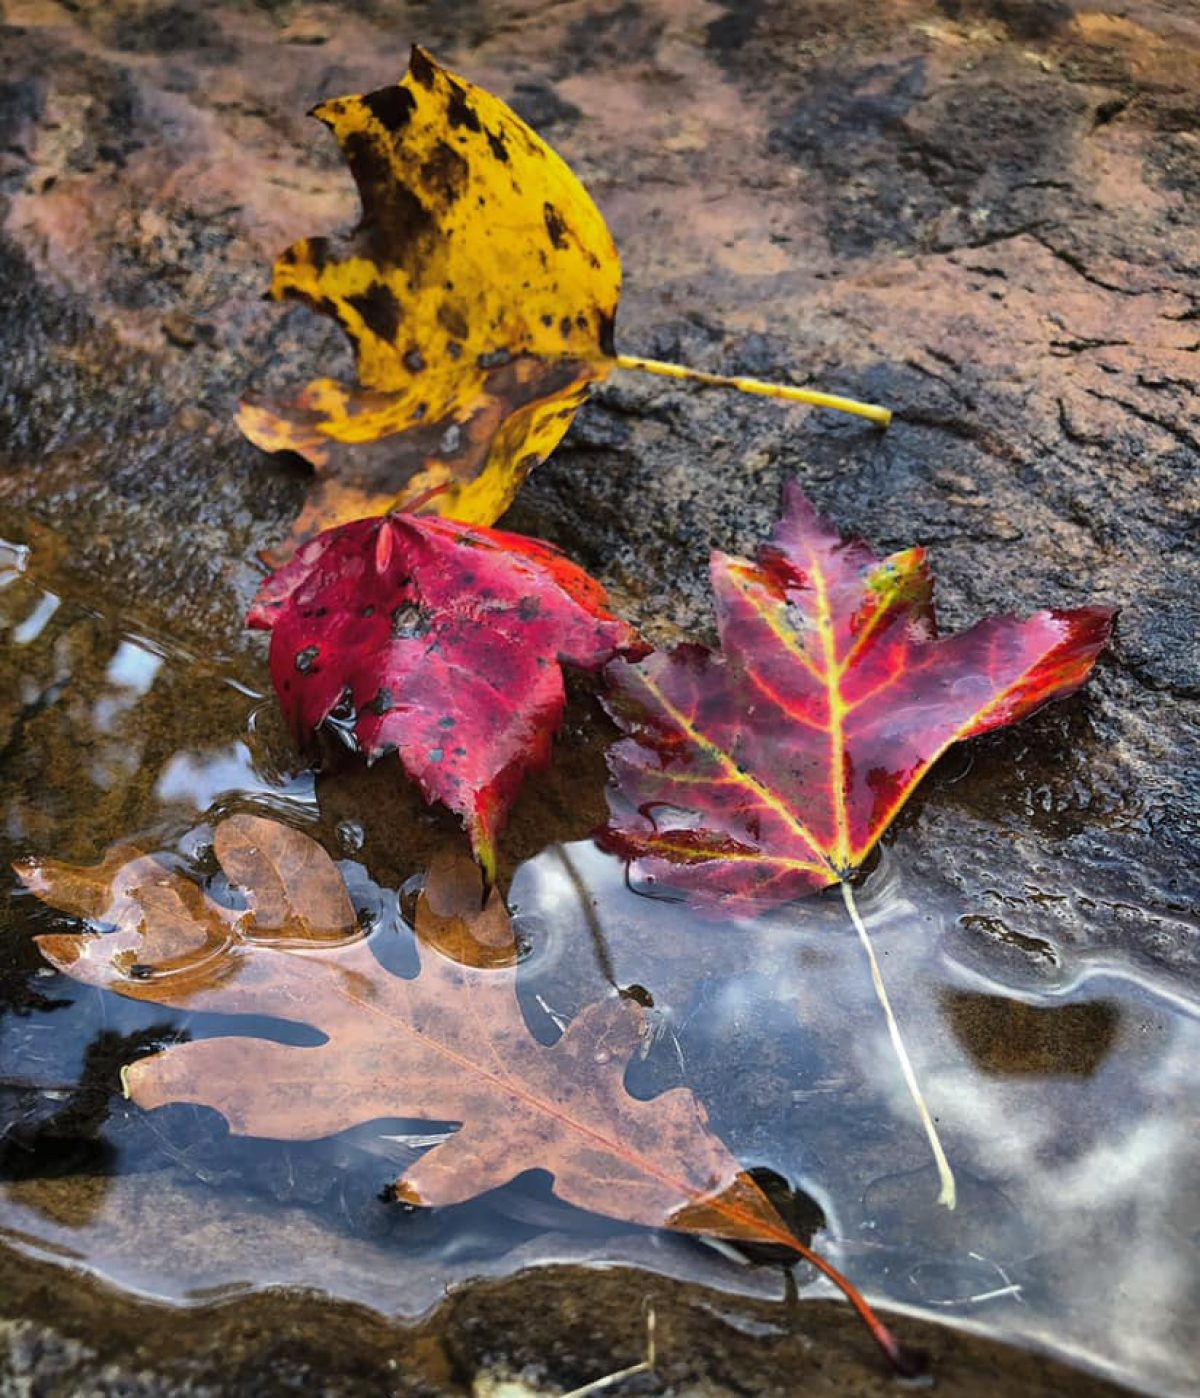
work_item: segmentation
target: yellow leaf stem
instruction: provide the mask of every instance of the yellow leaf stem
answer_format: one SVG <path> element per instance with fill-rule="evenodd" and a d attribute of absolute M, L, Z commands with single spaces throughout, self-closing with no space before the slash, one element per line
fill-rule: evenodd
<path fill-rule="evenodd" d="M 881 428 L 887 428 L 892 418 L 892 411 L 885 407 L 790 385 L 779 384 L 750 377 L 719 375 L 668 362 L 618 353 L 615 361 L 618 368 L 649 373 L 708 386 L 733 388 L 739 391 L 784 401 L 804 403 L 866 418 Z"/>

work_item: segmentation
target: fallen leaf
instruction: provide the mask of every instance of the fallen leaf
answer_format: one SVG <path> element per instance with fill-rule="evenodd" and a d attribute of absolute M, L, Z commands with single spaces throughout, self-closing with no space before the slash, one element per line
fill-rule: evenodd
<path fill-rule="evenodd" d="M 938 639 L 925 551 L 915 547 L 880 561 L 859 539 L 843 540 L 792 484 L 786 492 L 783 518 L 755 563 L 715 552 L 710 565 L 722 653 L 694 646 L 608 666 L 606 708 L 628 737 L 610 750 L 610 820 L 599 842 L 630 860 L 639 876 L 727 908 L 770 907 L 837 882 L 866 956 L 896 1055 L 938 1167 L 941 1204 L 955 1208 L 956 1182 L 901 1035 L 850 880 L 923 777 L 949 745 L 1015 721 L 1080 687 L 1108 639 L 1115 612 L 1102 607 L 987 618 L 962 634 Z"/>
<path fill-rule="evenodd" d="M 47 934 L 38 940 L 43 953 L 56 964 L 72 962 L 74 978 L 97 984 L 112 983 L 131 997 L 175 1003 L 137 989 L 153 975 L 156 988 L 168 983 L 181 1002 L 196 989 L 225 983 L 238 968 L 227 954 L 241 938 L 283 946 L 343 940 L 357 935 L 357 920 L 340 875 L 323 850 L 312 841 L 280 824 L 246 814 L 227 818 L 218 828 L 214 846 L 224 870 L 246 893 L 247 908 L 238 910 L 216 902 L 162 857 L 142 853 L 127 845 L 114 846 L 96 866 L 74 866 L 46 858 L 16 864 L 15 869 L 27 889 L 55 908 L 112 930 L 98 936 Z"/>
<path fill-rule="evenodd" d="M 484 969 L 516 965 L 518 954 L 510 920 L 499 890 L 494 884 L 489 887 L 483 902 L 480 896 L 480 869 L 473 860 L 453 852 L 444 852 L 431 861 L 415 910 L 416 933 L 423 943 L 460 964 Z"/>
<path fill-rule="evenodd" d="M 360 193 L 363 218 L 351 236 L 306 238 L 287 249 L 275 264 L 271 295 L 297 299 L 338 320 L 354 343 L 360 387 L 316 379 L 292 403 L 247 399 L 238 417 L 243 432 L 265 450 L 294 450 L 309 459 L 322 478 L 293 531 L 293 544 L 328 524 L 406 504 L 441 487 L 427 508 L 465 521 L 490 524 L 507 508 L 528 471 L 555 449 L 590 384 L 613 365 L 612 333 L 621 280 L 620 262 L 611 235 L 588 193 L 566 164 L 498 98 L 441 67 L 422 49 L 414 47 L 408 73 L 400 84 L 324 102 L 313 111 L 337 138 Z M 342 483 L 353 454 L 358 475 Z"/>
<path fill-rule="evenodd" d="M 950 744 L 1015 721 L 1080 687 L 1110 634 L 1114 611 L 1101 607 L 987 618 L 964 633 L 938 639 L 925 551 L 916 547 L 879 561 L 859 539 L 843 540 L 793 485 L 786 492 L 783 518 L 756 563 L 714 552 L 711 573 L 721 645 L 720 656 L 694 646 L 608 666 L 606 708 L 628 737 L 610 751 L 612 818 L 602 837 L 606 846 L 637 862 L 638 874 L 730 904 L 774 905 L 852 876 L 928 770 Z"/>
<path fill-rule="evenodd" d="M 420 509 L 473 523 L 492 524 L 510 504 L 526 475 L 556 448 L 591 385 L 619 366 L 856 412 L 886 426 L 888 410 L 787 385 L 710 374 L 615 352 L 613 330 L 621 283 L 621 264 L 611 234 L 590 196 L 566 163 L 500 99 L 440 66 L 424 49 L 414 47 L 407 76 L 397 85 L 323 102 L 312 112 L 334 133 L 354 177 L 362 205 L 361 221 L 348 237 L 308 237 L 286 249 L 275 264 L 270 295 L 300 301 L 339 322 L 355 348 L 358 386 L 318 378 L 289 399 L 247 395 L 237 417 L 242 431 L 263 450 L 298 452 L 314 466 L 318 478 L 287 544 L 271 559 L 279 563 L 319 529 L 387 509 Z"/>
<path fill-rule="evenodd" d="M 537 540 L 442 519 L 395 514 L 336 526 L 303 546 L 292 561 L 264 583 L 248 618 L 249 625 L 271 630 L 270 668 L 284 714 L 302 745 L 332 715 L 369 761 L 394 748 L 428 801 L 440 801 L 464 819 L 475 850 L 490 875 L 495 873 L 495 840 L 525 775 L 548 765 L 565 698 L 560 661 L 594 671 L 620 650 L 643 651 L 632 628 L 609 613 L 603 588 L 554 548 Z"/>
<path fill-rule="evenodd" d="M 372 1120 L 401 1117 L 460 1124 L 445 1141 L 426 1151 L 393 1187 L 394 1197 L 412 1204 L 442 1207 L 472 1198 L 533 1168 L 553 1173 L 555 1194 L 566 1202 L 636 1224 L 782 1246 L 811 1260 L 844 1287 L 893 1361 L 906 1357 L 844 1278 L 798 1240 L 711 1130 L 702 1104 L 682 1086 L 643 1101 L 624 1090 L 624 1070 L 648 1034 L 644 1009 L 617 995 L 584 1009 L 551 1047 L 540 1044 L 524 1025 L 513 968 L 482 970 L 443 955 L 418 934 L 419 974 L 406 980 L 381 967 L 364 937 L 347 938 L 353 911 L 330 856 L 303 834 L 262 818 L 239 814 L 216 827 L 215 856 L 249 905 L 240 912 L 219 904 L 174 872 L 148 875 L 144 856 L 130 877 L 114 858 L 83 872 L 48 861 L 17 866 L 27 886 L 53 906 L 77 907 L 80 883 L 96 891 L 107 876 L 115 891 L 101 915 L 121 914 L 118 932 L 42 935 L 38 947 L 57 969 L 88 984 L 172 1008 L 265 1016 L 311 1025 L 326 1037 L 316 1048 L 229 1035 L 178 1044 L 130 1064 L 122 1074 L 127 1093 L 142 1108 L 189 1102 L 219 1110 L 234 1134 L 285 1140 L 313 1140 Z M 220 957 L 201 954 L 188 966 L 150 959 L 162 942 L 160 889 L 181 893 L 184 884 L 194 924 L 224 939 Z M 492 902 L 482 903 L 479 871 L 468 896 L 462 866 L 442 868 L 429 900 L 454 903 L 463 934 L 490 919 L 486 942 L 493 952 L 498 940 Z M 129 944 L 144 944 L 136 970 L 124 960 Z"/>

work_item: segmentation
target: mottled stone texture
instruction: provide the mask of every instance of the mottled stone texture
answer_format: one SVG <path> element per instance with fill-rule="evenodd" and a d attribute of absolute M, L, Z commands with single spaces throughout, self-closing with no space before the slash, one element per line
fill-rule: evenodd
<path fill-rule="evenodd" d="M 904 816 L 895 846 L 917 881 L 962 897 L 977 942 L 957 954 L 1005 957 L 1012 979 L 1047 983 L 1040 931 L 1097 955 L 1117 954 L 1194 992 L 1200 972 L 1195 914 L 1197 623 L 1197 366 L 1200 360 L 1200 16 L 1191 0 L 820 0 L 371 3 L 8 0 L 0 30 L 0 501 L 4 534 L 32 544 L 37 575 L 219 656 L 258 657 L 239 620 L 259 574 L 254 553 L 278 539 L 301 495 L 303 470 L 257 454 L 230 422 L 240 390 L 346 365 L 337 332 L 303 311 L 263 304 L 270 260 L 289 240 L 352 222 L 354 198 L 331 141 L 303 112 L 319 99 L 396 78 L 413 39 L 513 100 L 578 169 L 612 223 L 627 269 L 618 345 L 712 369 L 789 378 L 891 404 L 898 418 L 885 436 L 856 421 L 623 377 L 604 387 L 507 520 L 562 543 L 659 642 L 710 627 L 704 563 L 710 546 L 749 551 L 770 527 L 783 479 L 797 474 L 820 508 L 883 548 L 931 544 L 944 619 L 957 627 L 988 611 L 1103 602 L 1123 608 L 1116 647 L 1087 693 L 1015 732 L 994 736 Z M 469 1365 L 450 1355 L 442 1381 L 405 1391 L 460 1392 Z M 572 1343 L 587 1360 L 616 1353 L 603 1326 Z M 526 1363 L 519 1334 L 507 1351 L 496 1326 L 489 1357 Z M 117 1391 L 107 1378 L 81 1388 L 66 1356 L 62 1392 Z M 595 1374 L 583 1361 L 553 1371 L 568 1384 Z M 307 1356 L 304 1382 L 320 1387 L 322 1358 Z"/>
<path fill-rule="evenodd" d="M 298 1296 L 251 1296 L 196 1311 L 170 1312 L 79 1281 L 48 1264 L 32 1264 L 4 1285 L 9 1305 L 21 1311 L 54 1308 L 59 1322 L 54 1328 L 28 1321 L 0 1322 L 0 1392 L 52 1398 L 219 1398 L 317 1392 L 329 1398 L 440 1398 L 531 1398 L 565 1392 L 639 1360 L 644 1356 L 646 1309 L 654 1310 L 659 1354 L 655 1379 L 627 1383 L 625 1393 L 792 1398 L 799 1390 L 819 1398 L 890 1398 L 897 1382 L 883 1371 L 873 1344 L 845 1307 L 824 1303 L 807 1304 L 803 1328 L 780 1326 L 778 1305 L 741 1299 L 623 1268 L 586 1274 L 552 1266 L 503 1282 L 479 1283 L 452 1296 L 422 1325 L 399 1330 L 365 1309 Z M 1104 1398 L 1126 1391 L 1043 1358 L 918 1321 L 906 1321 L 912 1343 L 926 1346 L 939 1374 L 937 1393 L 959 1398 L 1011 1393 L 1028 1398 Z"/>

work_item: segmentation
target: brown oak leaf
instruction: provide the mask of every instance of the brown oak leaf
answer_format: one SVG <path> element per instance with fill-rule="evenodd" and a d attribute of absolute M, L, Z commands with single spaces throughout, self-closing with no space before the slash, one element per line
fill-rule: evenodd
<path fill-rule="evenodd" d="M 683 1086 L 642 1101 L 625 1091 L 624 1070 L 647 1034 L 644 1008 L 618 995 L 584 1008 L 550 1047 L 531 1036 L 517 1001 L 511 926 L 494 890 L 484 902 L 480 873 L 464 860 L 439 861 L 432 867 L 416 920 L 420 972 L 408 980 L 383 968 L 360 933 L 342 878 L 326 852 L 303 834 L 268 819 L 244 814 L 226 819 L 214 832 L 214 854 L 246 906 L 227 906 L 154 857 L 115 853 L 91 870 L 42 859 L 17 866 L 25 885 L 51 905 L 115 927 L 115 931 L 44 935 L 36 940 L 54 967 L 85 983 L 173 1008 L 266 1016 L 311 1025 L 327 1037 L 315 1048 L 231 1035 L 177 1044 L 126 1066 L 122 1075 L 128 1097 L 145 1109 L 182 1101 L 216 1108 L 234 1133 L 286 1140 L 316 1139 L 373 1119 L 402 1117 L 459 1122 L 458 1130 L 420 1157 L 394 1186 L 394 1197 L 413 1204 L 450 1206 L 535 1168 L 549 1170 L 560 1199 L 628 1222 L 738 1240 L 779 1244 L 810 1260 L 846 1292 L 894 1364 L 912 1363 L 844 1276 L 798 1240 L 709 1126 L 704 1106 Z"/>

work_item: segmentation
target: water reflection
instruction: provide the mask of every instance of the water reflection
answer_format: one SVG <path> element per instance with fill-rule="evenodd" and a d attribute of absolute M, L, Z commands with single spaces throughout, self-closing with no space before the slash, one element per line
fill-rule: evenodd
<path fill-rule="evenodd" d="M 1151 1391 L 1189 1391 L 1200 1381 L 1191 1322 L 1200 1301 L 1194 1202 L 1200 1189 L 1200 1145 L 1194 1084 L 1200 1053 L 1200 1007 L 1133 960 L 1081 948 L 1074 928 L 1085 911 L 1078 891 L 980 889 L 970 903 L 948 894 L 930 869 L 903 867 L 887 852 L 860 893 L 898 1016 L 959 1178 L 960 1205 L 953 1215 L 935 1204 L 936 1181 L 852 931 L 836 894 L 757 918 L 709 918 L 630 886 L 622 863 L 585 841 L 549 847 L 517 868 L 509 898 L 521 952 L 519 996 L 529 1030 L 548 1044 L 583 1007 L 618 990 L 647 1006 L 653 1028 L 625 1074 L 628 1090 L 642 1099 L 686 1083 L 738 1160 L 791 1186 L 782 1203 L 811 1204 L 817 1245 L 876 1296 L 1078 1357 Z M 183 1301 L 284 1283 L 313 1286 L 390 1311 L 418 1315 L 465 1276 L 498 1275 L 544 1260 L 626 1260 L 739 1293 L 782 1296 L 779 1269 L 564 1207 L 537 1171 L 454 1209 L 410 1212 L 381 1201 L 384 1187 L 456 1124 L 396 1118 L 365 1123 L 330 1140 L 289 1144 L 232 1138 L 217 1112 L 182 1105 L 141 1113 L 121 1098 L 116 1067 L 175 1038 L 238 1032 L 309 1044 L 317 1031 L 132 1002 L 53 975 L 37 955 L 32 936 L 80 927 L 12 892 L 0 914 L 0 1229 L 27 1251 L 70 1253 L 118 1283 Z M 312 777 L 281 737 L 260 685 L 43 590 L 29 577 L 21 551 L 0 549 L 0 785 L 7 814 L 3 853 L 92 862 L 118 837 L 175 853 L 177 867 L 225 900 L 211 846 L 220 817 L 236 810 L 269 810 L 310 829 L 318 820 Z M 369 800 L 340 805 L 332 784 L 325 843 L 346 877 L 358 922 L 388 973 L 412 976 L 417 960 L 396 889 L 363 861 L 382 846 L 404 874 L 445 829 L 422 813 L 386 825 Z"/>
<path fill-rule="evenodd" d="M 956 925 L 953 911 L 918 910 L 894 861 L 886 859 L 862 897 L 899 1015 L 960 1178 L 960 1206 L 953 1214 L 935 1205 L 936 1181 L 881 1024 L 857 944 L 836 901 L 818 898 L 765 920 L 723 924 L 631 891 L 620 863 L 585 842 L 548 851 L 521 867 L 511 893 L 517 932 L 532 948 L 520 971 L 527 1019 L 552 1028 L 613 987 L 642 986 L 659 1028 L 626 1073 L 629 1090 L 646 1098 L 684 1081 L 708 1104 L 713 1125 L 744 1164 L 773 1172 L 815 1200 L 825 1223 L 815 1242 L 877 1295 L 942 1315 L 958 1314 L 1164 1390 L 1185 1386 L 1192 1374 L 1186 1330 L 1199 1294 L 1188 1233 L 1200 1162 L 1188 1084 L 1200 1042 L 1200 1020 L 1115 977 L 1100 998 L 1021 1000 L 968 987 L 938 946 Z M 225 1286 L 299 1281 L 301 1252 L 320 1246 L 323 1284 L 348 1297 L 416 1312 L 447 1282 L 466 1274 L 497 1274 L 531 1258 L 622 1257 L 736 1290 L 778 1295 L 778 1273 L 567 1210 L 534 1175 L 459 1207 L 411 1219 L 378 1203 L 379 1189 L 454 1125 L 403 1121 L 367 1123 L 330 1141 L 286 1145 L 229 1139 L 217 1114 L 186 1108 L 112 1114 L 112 1081 L 71 1129 L 104 1149 L 68 1158 L 89 1203 L 66 1224 L 61 1199 L 39 1202 L 37 1170 L 6 1167 L 3 1227 L 77 1249 L 114 1278 L 175 1297 Z M 151 1259 L 136 1244 L 149 1219 L 124 1182 L 130 1173 L 211 1243 Z M 148 1018 L 163 1011 L 102 997 L 72 1006 L 83 1027 L 101 1013 L 118 1021 L 91 1038 L 130 1051 L 132 1034 L 164 1035 Z M 347 860 L 354 903 L 370 913 L 373 939 L 406 941 L 395 897 Z M 88 1081 L 89 1065 L 61 1052 L 41 1069 L 76 1087 Z M 43 1137 L 62 1136 L 69 1111 L 45 1107 Z M 198 1032 L 196 1019 L 176 1022 L 170 1032 Z"/>
<path fill-rule="evenodd" d="M 116 620 L 44 589 L 28 571 L 28 551 L 0 544 L 0 639 L 5 644 L 0 674 L 0 788 L 4 793 L 5 831 L 11 844 L 64 858 L 89 858 L 114 839 L 152 828 L 179 830 L 222 797 L 276 799 L 313 808 L 313 779 L 293 757 L 284 772 L 271 759 L 271 748 L 280 744 L 272 719 L 262 724 L 260 687 L 248 685 L 226 665 L 212 663 L 164 640 L 127 631 Z"/>
<path fill-rule="evenodd" d="M 1152 1390 L 1188 1391 L 1200 1378 L 1190 1321 L 1200 1297 L 1192 1204 L 1200 1178 L 1200 1131 L 1192 1084 L 1200 1037 L 1200 1007 L 1124 964 L 1088 956 L 1085 970 L 1069 943 L 1053 949 L 1064 974 L 1045 994 L 983 981 L 977 948 L 960 966 L 958 910 L 931 902 L 930 885 L 886 855 L 860 896 L 899 1018 L 959 1179 L 960 1203 L 954 1214 L 936 1205 L 937 1182 L 870 990 L 869 974 L 837 901 L 819 898 L 753 924 L 705 922 L 677 904 L 639 896 L 600 852 L 581 844 L 570 849 L 592 907 L 571 913 L 556 851 L 522 868 L 513 889 L 523 917 L 536 918 L 543 901 L 555 910 L 552 941 L 587 946 L 586 922 L 601 924 L 615 982 L 642 976 L 669 1018 L 670 1051 L 630 1074 L 630 1082 L 687 1080 L 709 1105 L 713 1122 L 740 1158 L 765 1164 L 821 1194 L 829 1224 L 823 1243 L 858 1281 L 902 1304 L 971 1317 L 1003 1334 L 1064 1352 Z"/>

